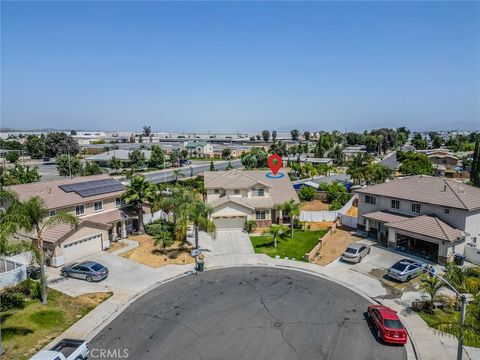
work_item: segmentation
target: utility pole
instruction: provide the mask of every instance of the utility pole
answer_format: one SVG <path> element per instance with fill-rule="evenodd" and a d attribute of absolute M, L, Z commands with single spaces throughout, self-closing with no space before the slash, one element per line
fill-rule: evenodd
<path fill-rule="evenodd" d="M 466 306 L 467 298 L 465 295 L 461 295 L 461 304 L 460 323 L 459 336 L 458 341 L 457 356 L 457 360 L 461 360 L 462 359 L 463 351 L 463 337 L 464 327 L 466 312 Z"/>

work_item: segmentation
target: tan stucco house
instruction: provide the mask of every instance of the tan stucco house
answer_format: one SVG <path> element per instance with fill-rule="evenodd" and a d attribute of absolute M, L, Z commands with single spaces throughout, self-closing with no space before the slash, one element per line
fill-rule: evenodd
<path fill-rule="evenodd" d="M 286 173 L 280 178 L 271 178 L 266 176 L 269 171 L 260 170 L 252 171 L 230 170 L 232 171 L 219 171 L 205 172 L 204 176 L 205 182 L 206 201 L 214 210 L 211 216 L 218 230 L 229 229 L 242 229 L 246 220 L 255 220 L 259 226 L 268 226 L 274 223 L 282 222 L 282 212 L 278 209 L 279 205 L 289 200 L 300 201 Z"/>
<path fill-rule="evenodd" d="M 59 224 L 43 230 L 44 247 L 47 264 L 54 266 L 60 266 L 78 259 L 106 249 L 110 247 L 110 241 L 115 241 L 119 238 L 125 238 L 128 232 L 133 231 L 137 225 L 137 219 L 135 211 L 124 203 L 121 198 L 124 188 L 122 184 L 109 175 L 90 176 L 11 186 L 10 188 L 18 194 L 21 201 L 36 196 L 42 198 L 48 211 L 45 215 L 45 219 L 59 211 L 65 211 L 74 215 L 78 218 L 79 225 L 75 228 L 65 224 Z M 27 237 L 32 234 L 25 234 Z"/>

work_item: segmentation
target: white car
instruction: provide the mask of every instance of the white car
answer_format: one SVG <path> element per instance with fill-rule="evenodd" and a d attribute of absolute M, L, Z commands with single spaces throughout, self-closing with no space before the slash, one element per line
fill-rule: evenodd
<path fill-rule="evenodd" d="M 349 245 L 343 254 L 341 258 L 344 261 L 354 263 L 359 263 L 366 255 L 370 253 L 370 246 L 359 243 L 354 243 L 356 244 Z"/>

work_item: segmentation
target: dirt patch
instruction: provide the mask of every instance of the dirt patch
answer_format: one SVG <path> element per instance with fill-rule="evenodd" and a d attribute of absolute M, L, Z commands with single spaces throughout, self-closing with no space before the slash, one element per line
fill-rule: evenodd
<path fill-rule="evenodd" d="M 309 230 L 321 230 L 326 229 L 330 227 L 334 224 L 334 222 L 326 221 L 322 222 L 305 222 L 306 229 Z"/>
<path fill-rule="evenodd" d="M 129 245 L 125 244 L 127 243 L 122 243 L 120 239 L 119 241 L 110 243 L 110 248 L 106 251 L 110 253 L 111 253 L 123 248 Z"/>
<path fill-rule="evenodd" d="M 75 301 L 82 305 L 90 307 L 95 307 L 99 304 L 103 302 L 112 296 L 114 294 L 111 292 L 100 292 L 96 293 L 89 293 L 80 295 L 76 297 L 75 296 Z"/>
<path fill-rule="evenodd" d="M 146 235 L 139 235 L 131 237 L 132 240 L 138 241 L 139 245 L 138 247 L 123 254 L 121 256 L 155 268 L 170 264 L 179 264 L 181 265 L 194 262 L 194 258 L 190 256 L 190 251 L 193 247 L 188 244 L 183 244 L 179 242 L 174 243 L 172 246 L 167 248 L 167 254 L 165 255 L 161 249 L 154 245 L 153 237 Z"/>
<path fill-rule="evenodd" d="M 329 204 L 326 202 L 319 200 L 311 200 L 313 201 L 303 202 L 301 205 L 301 210 L 306 211 L 328 211 L 329 209 Z"/>
<path fill-rule="evenodd" d="M 353 206 L 347 210 L 346 215 L 348 216 L 357 217 L 358 215 L 358 207 Z"/>
<path fill-rule="evenodd" d="M 342 255 L 346 248 L 351 244 L 361 239 L 361 237 L 352 233 L 350 229 L 346 227 L 337 227 L 334 233 L 330 235 L 326 235 L 320 251 L 320 257 L 315 262 L 316 264 L 321 265 L 326 265 L 333 261 Z"/>

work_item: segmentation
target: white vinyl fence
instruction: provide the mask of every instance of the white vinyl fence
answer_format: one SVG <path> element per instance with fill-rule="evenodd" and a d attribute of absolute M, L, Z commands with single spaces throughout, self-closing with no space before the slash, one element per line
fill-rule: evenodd
<path fill-rule="evenodd" d="M 26 265 L 4 258 L 0 258 L 0 288 L 2 288 L 15 285 L 20 282 L 26 279 L 27 275 L 26 270 Z"/>
<path fill-rule="evenodd" d="M 149 214 L 144 214 L 143 219 L 143 221 L 144 225 L 149 224 L 156 221 L 160 219 L 167 220 L 168 220 L 168 215 L 162 210 L 157 211 L 157 212 Z"/>
<path fill-rule="evenodd" d="M 336 221 L 339 216 L 343 218 L 348 210 L 352 207 L 355 196 L 351 196 L 353 197 L 339 210 L 335 211 L 301 211 L 300 216 L 300 221 L 315 222 L 332 221 Z M 356 220 L 355 222 L 355 226 L 345 225 L 356 228 Z M 350 218 L 352 217 L 347 217 Z M 352 224 L 353 225 L 353 221 Z"/>

